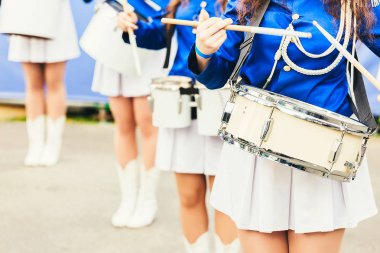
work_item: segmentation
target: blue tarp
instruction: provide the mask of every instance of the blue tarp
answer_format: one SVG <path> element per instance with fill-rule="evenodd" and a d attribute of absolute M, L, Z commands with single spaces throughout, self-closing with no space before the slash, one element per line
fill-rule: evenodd
<path fill-rule="evenodd" d="M 68 95 L 68 99 L 73 102 L 102 102 L 106 101 L 106 98 L 90 91 L 91 84 L 93 75 L 94 61 L 83 52 L 82 52 L 81 57 L 77 59 L 70 61 L 67 66 L 66 80 Z M 20 64 L 16 63 L 7 62 L 8 44 L 8 37 L 0 34 L 0 101 L 3 99 L 10 99 L 19 101 L 23 101 L 24 95 L 24 80 Z M 75 20 L 79 39 L 89 21 L 93 13 L 93 4 L 84 4 L 83 1 L 71 0 Z"/>
<path fill-rule="evenodd" d="M 103 97 L 90 91 L 93 73 L 94 61 L 82 51 L 81 57 L 71 61 L 68 64 L 66 79 L 68 92 L 68 97 L 70 101 L 83 102 L 102 102 L 107 100 Z M 0 34 L 0 99 L 16 99 L 22 101 L 24 94 L 24 81 L 20 65 L 16 63 L 11 63 L 7 61 L 8 44 L 6 36 Z M 71 0 L 79 38 L 81 33 L 82 34 L 93 13 L 93 4 L 84 4 L 83 1 Z M 359 45 L 359 58 L 362 63 L 373 75 L 377 76 L 380 64 L 380 59 L 371 53 L 364 45 Z M 380 92 L 366 80 L 367 91 L 374 114 L 380 116 L 380 102 L 376 99 Z"/>

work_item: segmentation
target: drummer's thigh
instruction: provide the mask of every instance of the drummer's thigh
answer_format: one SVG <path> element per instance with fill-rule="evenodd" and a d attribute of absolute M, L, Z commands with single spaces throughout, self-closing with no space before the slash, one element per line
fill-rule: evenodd
<path fill-rule="evenodd" d="M 345 229 L 340 229 L 332 232 L 324 232 L 301 234 L 297 234 L 293 231 L 289 231 L 288 236 L 290 253 L 340 253 L 341 243 L 344 235 Z"/>
<path fill-rule="evenodd" d="M 239 236 L 241 244 L 242 249 L 244 253 L 288 253 L 287 231 L 283 231 L 270 233 L 262 233 L 255 231 L 239 230 Z"/>

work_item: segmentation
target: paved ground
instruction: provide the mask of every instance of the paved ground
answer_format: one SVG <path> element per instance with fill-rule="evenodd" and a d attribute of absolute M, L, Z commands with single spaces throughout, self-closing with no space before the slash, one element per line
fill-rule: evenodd
<path fill-rule="evenodd" d="M 110 226 L 109 219 L 118 204 L 119 192 L 113 166 L 114 162 L 112 147 L 112 124 L 68 124 L 64 143 L 63 156 L 60 165 L 53 168 L 25 168 L 22 164 L 26 142 L 24 123 L 0 123 L 0 253 L 139 253 L 157 252 L 168 253 L 178 253 L 183 252 L 177 212 L 177 198 L 174 188 L 174 177 L 170 174 L 163 174 L 159 187 L 159 196 L 160 210 L 157 221 L 151 227 L 139 230 L 115 229 Z M 378 216 L 362 223 L 358 229 L 348 231 L 343 253 L 380 253 L 380 214 Z M 380 144 L 380 137 L 372 141 L 369 151 L 369 157 L 377 200 L 380 205 Z"/>

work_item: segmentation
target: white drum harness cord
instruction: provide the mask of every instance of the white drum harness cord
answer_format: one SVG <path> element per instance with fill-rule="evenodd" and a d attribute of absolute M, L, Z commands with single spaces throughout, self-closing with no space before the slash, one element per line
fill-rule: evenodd
<path fill-rule="evenodd" d="M 324 68 L 312 70 L 301 67 L 291 60 L 288 54 L 288 51 L 290 43 L 293 42 L 300 51 L 306 56 L 312 59 L 316 59 L 328 56 L 334 51 L 335 47 L 332 45 L 326 50 L 320 54 L 314 54 L 306 51 L 298 37 L 288 36 L 284 36 L 276 53 L 274 58 L 275 62 L 271 72 L 263 88 L 264 89 L 268 86 L 272 79 L 279 61 L 282 58 L 287 65 L 292 69 L 302 74 L 311 76 L 322 75 L 326 74 L 332 71 L 340 62 L 344 56 L 341 52 L 330 65 Z M 337 41 L 341 41 L 344 33 L 343 47 L 347 49 L 350 42 L 351 34 L 352 23 L 353 13 L 350 6 L 350 1 L 348 1 L 347 4 L 342 4 L 342 8 L 339 29 L 336 38 Z M 294 31 L 293 21 L 299 18 L 297 16 L 293 15 L 293 20 L 290 24 L 287 29 L 288 30 Z"/>

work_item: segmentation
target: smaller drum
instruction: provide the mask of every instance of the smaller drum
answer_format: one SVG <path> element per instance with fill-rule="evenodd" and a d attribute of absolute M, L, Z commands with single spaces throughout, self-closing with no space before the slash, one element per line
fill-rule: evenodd
<path fill-rule="evenodd" d="M 3 0 L 0 9 L 0 33 L 20 35 L 43 38 L 46 39 L 54 39 L 57 35 L 57 28 L 61 19 L 60 19 L 64 2 L 69 0 Z"/>
<path fill-rule="evenodd" d="M 102 64 L 119 73 L 127 75 L 138 75 L 135 64 L 131 46 L 123 41 L 122 36 L 122 31 L 117 26 L 117 22 L 118 14 L 124 10 L 118 0 L 108 0 L 99 5 L 96 10 L 96 12 L 89 24 L 80 40 L 80 44 L 83 50 L 91 57 Z M 143 62 L 151 52 L 148 50 L 139 48 L 137 49 L 140 61 Z"/>
<path fill-rule="evenodd" d="M 230 100 L 227 104 L 223 116 L 222 125 L 220 132 L 221 137 L 230 144 L 234 144 L 249 152 L 264 158 L 311 173 L 340 181 L 350 181 L 354 179 L 365 155 L 367 142 L 372 133 L 366 126 L 355 120 L 307 103 L 271 92 L 243 85 L 235 87 L 235 91 Z"/>
<path fill-rule="evenodd" d="M 200 95 L 196 96 L 197 112 L 198 132 L 200 135 L 211 136 L 217 136 L 220 125 L 221 120 L 225 105 L 228 100 L 230 96 L 230 89 L 227 87 L 221 89 L 215 90 L 210 90 L 200 83 L 196 83 L 195 88 L 199 89 L 199 94 Z"/>
<path fill-rule="evenodd" d="M 152 91 L 151 96 L 148 98 L 153 112 L 153 124 L 155 127 L 172 128 L 185 128 L 191 125 L 191 95 L 187 91 L 192 88 L 192 79 L 187 77 L 177 76 L 167 76 L 169 77 L 158 78 L 154 79 L 151 87 Z"/>

